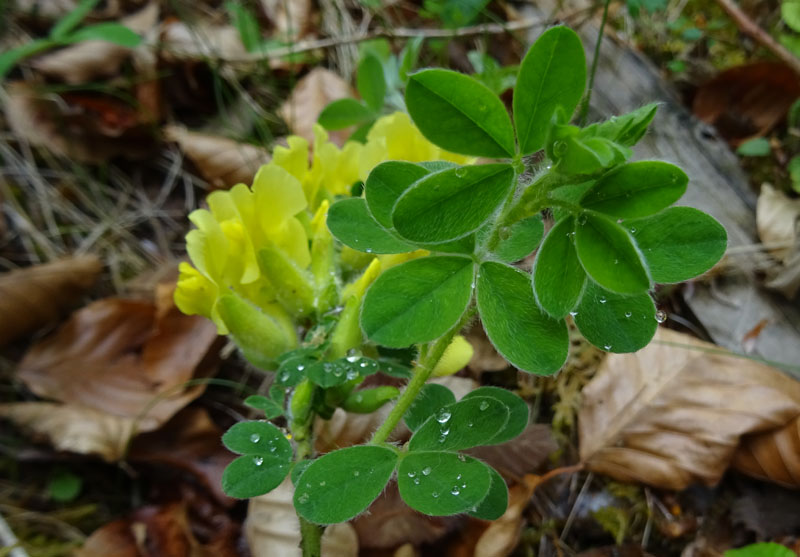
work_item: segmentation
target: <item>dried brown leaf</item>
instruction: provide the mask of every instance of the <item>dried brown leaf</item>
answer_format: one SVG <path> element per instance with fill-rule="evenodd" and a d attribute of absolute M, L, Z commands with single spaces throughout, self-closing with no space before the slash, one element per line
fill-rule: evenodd
<path fill-rule="evenodd" d="M 261 0 L 261 5 L 265 13 L 275 27 L 275 38 L 285 41 L 295 41 L 301 38 L 311 30 L 312 5 L 310 0 L 295 0 L 288 2 L 281 0 Z"/>
<path fill-rule="evenodd" d="M 39 57 L 32 64 L 35 69 L 49 77 L 61 80 L 70 84 L 82 84 L 103 77 L 109 77 L 117 74 L 123 62 L 131 55 L 132 49 L 109 42 L 97 40 L 88 40 Z M 155 28 L 159 15 L 159 8 L 157 2 L 152 2 L 136 13 L 120 19 L 119 23 L 140 34 L 144 35 Z"/>
<path fill-rule="evenodd" d="M 183 315 L 172 304 L 169 285 L 157 297 L 157 303 L 116 299 L 100 300 L 78 311 L 54 334 L 32 347 L 19 365 L 18 376 L 38 396 L 63 402 L 60 421 L 53 421 L 43 416 L 44 406 L 32 406 L 28 411 L 17 405 L 7 405 L 2 412 L 12 420 L 50 438 L 59 448 L 79 452 L 98 452 L 110 461 L 121 456 L 120 443 L 125 444 L 132 433 L 156 429 L 203 392 L 203 384 L 187 388 L 185 383 L 194 377 L 210 375 L 217 363 L 212 348 L 217 338 L 215 326 L 204 318 Z M 90 444 L 71 432 L 82 430 L 94 432 Z"/>
<path fill-rule="evenodd" d="M 246 537 L 253 557 L 301 557 L 299 525 L 293 503 L 294 488 L 289 478 L 286 478 L 282 484 L 272 491 L 264 495 L 250 499 L 245 527 Z M 327 527 L 322 538 L 322 555 L 329 557 L 356 557 L 358 553 L 358 539 L 352 526 L 346 522 Z"/>
<path fill-rule="evenodd" d="M 543 464 L 547 457 L 559 447 L 553 436 L 549 426 L 542 424 L 530 424 L 520 435 L 508 442 L 499 445 L 483 446 L 468 450 L 467 453 L 488 463 L 500 473 L 506 480 L 520 481 L 524 475 L 533 471 Z"/>
<path fill-rule="evenodd" d="M 792 253 L 792 246 L 797 242 L 798 232 L 798 221 L 800 221 L 800 200 L 788 198 L 783 192 L 777 190 L 769 184 L 765 183 L 761 188 L 756 209 L 756 223 L 759 237 L 766 246 L 779 246 L 767 250 L 777 259 L 783 260 Z"/>
<path fill-rule="evenodd" d="M 77 551 L 75 557 L 139 557 L 144 554 L 153 557 L 238 557 L 237 543 L 240 528 L 225 515 L 218 512 L 206 517 L 201 512 L 206 506 L 176 502 L 160 506 L 148 506 L 135 511 L 132 516 L 108 524 L 95 531 L 87 540 L 83 547 Z"/>
<path fill-rule="evenodd" d="M 247 52 L 240 38 L 238 30 L 230 25 L 210 25 L 203 23 L 189 24 L 176 20 L 165 24 L 162 34 L 161 43 L 165 53 L 165 57 L 169 60 L 203 61 L 210 58 L 221 60 L 241 59 L 247 56 Z"/>
<path fill-rule="evenodd" d="M 474 549 L 474 557 L 504 557 L 510 554 L 518 543 L 521 530 L 525 521 L 523 514 L 538 483 L 538 476 L 526 475 L 522 482 L 511 487 L 509 491 L 509 504 L 505 513 L 498 519 L 490 523 L 477 542 Z"/>
<path fill-rule="evenodd" d="M 38 328 L 56 321 L 65 309 L 73 305 L 88 288 L 92 286 L 102 269 L 102 263 L 95 255 L 85 255 L 25 268 L 0 274 L 0 315 L 4 316 L 0 321 L 0 346 L 34 331 Z"/>
<path fill-rule="evenodd" d="M 498 371 L 506 369 L 511 366 L 497 351 L 491 343 L 485 333 L 482 326 L 476 323 L 465 336 L 473 348 L 473 355 L 468 365 L 469 369 L 474 372 L 479 373 L 486 371 Z"/>
<path fill-rule="evenodd" d="M 800 488 L 800 416 L 783 427 L 765 432 L 744 437 L 733 457 L 732 463 L 733 467 L 744 473 L 757 478 L 773 482 L 786 487 Z"/>
<path fill-rule="evenodd" d="M 756 362 L 733 356 L 711 344 L 662 328 L 649 346 L 634 354 L 608 355 L 594 379 L 583 390 L 584 401 L 579 416 L 580 455 L 587 468 L 622 481 L 634 481 L 669 489 L 682 489 L 697 481 L 714 485 L 722 476 L 742 436 L 783 426 L 800 414 L 800 383 L 777 370 Z"/>
<path fill-rule="evenodd" d="M 168 126 L 165 130 L 165 134 L 168 139 L 177 143 L 187 156 L 198 168 L 204 177 L 213 185 L 220 188 L 229 188 L 238 183 L 250 184 L 255 174 L 261 165 L 266 164 L 270 159 L 269 151 L 253 145 L 237 142 L 228 138 L 190 131 L 178 126 Z"/>
<path fill-rule="evenodd" d="M 699 88 L 693 103 L 693 111 L 698 118 L 715 126 L 723 137 L 736 146 L 748 138 L 765 135 L 771 128 L 784 118 L 793 102 L 800 94 L 800 79 L 791 68 L 782 63 L 768 62 L 758 62 L 751 64 L 734 67 L 721 73 Z"/>
<path fill-rule="evenodd" d="M 322 67 L 316 67 L 299 80 L 286 102 L 280 108 L 278 113 L 287 123 L 292 133 L 306 138 L 309 142 L 313 142 L 313 127 L 324 107 L 332 101 L 353 96 L 352 89 L 348 83 L 335 73 Z M 342 145 L 348 134 L 344 131 L 329 134 L 332 140 Z"/>

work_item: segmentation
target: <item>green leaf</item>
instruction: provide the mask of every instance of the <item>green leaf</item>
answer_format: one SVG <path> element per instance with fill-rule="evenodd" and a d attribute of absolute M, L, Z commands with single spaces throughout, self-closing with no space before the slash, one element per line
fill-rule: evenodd
<path fill-rule="evenodd" d="M 562 367 L 567 357 L 569 340 L 566 324 L 563 320 L 554 320 L 541 311 L 535 301 L 528 275 L 509 266 L 494 262 L 485 262 L 480 267 L 477 286 L 477 302 L 481 318 L 488 337 L 499 353 L 515 366 L 522 370 L 538 374 L 553 374 Z"/>
<path fill-rule="evenodd" d="M 800 33 L 800 1 L 796 0 L 783 0 L 781 6 L 781 16 L 784 22 L 794 31 Z"/>
<path fill-rule="evenodd" d="M 736 153 L 742 156 L 757 157 L 764 157 L 770 155 L 772 151 L 769 141 L 765 138 L 759 137 L 747 141 L 743 143 L 738 147 Z"/>
<path fill-rule="evenodd" d="M 488 440 L 484 440 L 480 445 L 491 445 L 504 443 L 516 437 L 524 431 L 528 424 L 529 420 L 529 410 L 525 401 L 515 394 L 505 389 L 491 386 L 485 386 L 473 390 L 462 398 L 462 402 L 477 397 L 486 397 L 493 398 L 504 404 L 509 411 L 509 418 L 506 424 L 495 436 Z"/>
<path fill-rule="evenodd" d="M 404 379 L 409 379 L 412 375 L 410 368 L 397 362 L 396 360 L 388 358 L 379 358 L 379 370 L 380 372 L 392 377 Z"/>
<path fill-rule="evenodd" d="M 425 0 L 424 7 L 426 11 L 440 18 L 445 27 L 454 28 L 469 24 L 472 21 L 478 16 L 488 3 L 489 0 Z"/>
<path fill-rule="evenodd" d="M 460 167 L 435 173 L 416 182 L 398 199 L 391 217 L 398 233 L 404 238 L 411 241 L 432 243 L 453 240 L 474 232 L 489 218 L 508 196 L 514 185 L 515 172 L 511 166 L 506 164 L 488 164 L 484 165 Z"/>
<path fill-rule="evenodd" d="M 278 428 L 267 422 L 250 421 L 237 423 L 224 434 L 222 440 L 226 447 L 232 451 L 243 455 L 227 466 L 222 476 L 222 486 L 225 493 L 232 497 L 241 498 L 250 498 L 269 492 L 282 482 L 288 473 L 291 466 L 292 452 L 291 445 Z"/>
<path fill-rule="evenodd" d="M 586 280 L 586 274 L 578 258 L 574 242 L 574 218 L 568 217 L 558 222 L 549 232 L 537 254 L 532 273 L 534 294 L 538 305 L 552 317 L 558 319 L 564 318 L 577 304 L 581 296 Z"/>
<path fill-rule="evenodd" d="M 649 218 L 626 221 L 623 225 L 628 228 L 645 260 L 653 280 L 658 283 L 676 283 L 691 279 L 707 271 L 723 257 L 727 246 L 727 233 L 723 226 L 713 218 L 699 210 L 688 207 L 671 207 Z"/>
<path fill-rule="evenodd" d="M 467 512 L 470 516 L 484 520 L 496 520 L 504 514 L 508 506 L 508 489 L 505 481 L 499 473 L 493 468 L 489 467 L 491 475 L 491 484 L 490 489 L 484 500 L 479 504 L 475 510 Z"/>
<path fill-rule="evenodd" d="M 585 193 L 580 202 L 582 207 L 620 218 L 633 218 L 651 215 L 669 206 L 680 198 L 686 190 L 689 177 L 677 166 L 659 161 L 642 161 L 627 164 L 603 176 Z"/>
<path fill-rule="evenodd" d="M 332 524 L 349 520 L 365 510 L 378 496 L 383 490 L 394 471 L 398 458 L 397 454 L 391 449 L 377 446 L 361 445 L 334 451 L 326 454 L 312 462 L 298 479 L 294 499 L 294 505 L 299 515 L 311 522 L 319 524 Z"/>
<path fill-rule="evenodd" d="M 361 316 L 361 325 L 367 337 L 374 342 L 392 348 L 400 348 L 436 339 L 453 327 L 464 312 L 471 298 L 474 269 L 472 259 L 456 256 L 429 256 L 404 263 L 383 272 L 367 291 Z"/>
<path fill-rule="evenodd" d="M 81 477 L 65 470 L 57 470 L 49 479 L 47 487 L 47 492 L 51 500 L 58 502 L 69 502 L 74 500 L 80 495 L 83 485 L 83 481 Z"/>
<path fill-rule="evenodd" d="M 794 191 L 800 193 L 800 155 L 795 155 L 789 162 L 787 166 L 787 170 L 788 170 Z"/>
<path fill-rule="evenodd" d="M 313 462 L 313 460 L 305 460 L 298 462 L 294 463 L 291 470 L 290 477 L 292 483 L 295 487 L 299 479 L 302 474 Z"/>
<path fill-rule="evenodd" d="M 566 115 L 571 115 L 580 101 L 584 91 L 586 79 L 586 65 L 583 47 L 577 34 L 569 28 L 559 26 L 550 29 L 541 35 L 527 53 L 521 64 L 513 99 L 514 120 L 521 151 L 523 155 L 530 154 L 543 148 L 551 120 L 558 106 L 562 107 Z"/>
<path fill-rule="evenodd" d="M 512 263 L 523 259 L 535 250 L 541 241 L 544 231 L 544 226 L 540 215 L 524 219 L 513 224 L 505 229 L 500 229 L 500 240 L 494 251 L 494 255 L 501 261 L 508 263 Z"/>
<path fill-rule="evenodd" d="M 429 174 L 429 170 L 420 165 L 402 161 L 387 161 L 378 165 L 370 172 L 365 183 L 365 197 L 369 210 L 376 221 L 384 228 L 393 229 L 391 214 L 394 206 L 400 196 L 413 184 Z"/>
<path fill-rule="evenodd" d="M 582 335 L 591 343 L 601 349 L 616 353 L 634 352 L 646 346 L 654 335 L 657 327 L 656 310 L 654 303 L 648 294 L 625 296 L 608 291 L 590 281 L 574 316 L 575 322 Z"/>
<path fill-rule="evenodd" d="M 753 544 L 737 549 L 726 550 L 723 557 L 796 557 L 796 553 L 790 549 L 777 543 L 770 542 L 768 543 L 761 543 Z"/>
<path fill-rule="evenodd" d="M 247 300 L 231 290 L 220 296 L 215 306 L 220 316 L 230 332 L 231 337 L 242 352 L 243 356 L 256 367 L 265 370 L 271 370 L 275 358 L 292 346 L 297 340 L 290 337 L 286 329 L 274 318 Z"/>
<path fill-rule="evenodd" d="M 283 414 L 283 407 L 276 401 L 262 395 L 251 395 L 244 400 L 244 404 L 250 407 L 263 411 L 265 414 L 266 419 L 273 419 Z"/>
<path fill-rule="evenodd" d="M 327 225 L 333 235 L 345 245 L 362 252 L 381 254 L 404 253 L 415 251 L 415 247 L 399 239 L 379 224 L 368 211 L 367 202 L 362 198 L 351 198 L 336 202 L 330 207 L 327 219 Z"/>
<path fill-rule="evenodd" d="M 307 367 L 305 371 L 307 378 L 321 387 L 328 388 L 350 381 L 360 376 L 364 376 L 376 373 L 379 367 L 378 362 L 368 358 L 356 356 L 349 356 L 329 362 L 317 362 Z"/>
<path fill-rule="evenodd" d="M 381 61 L 373 54 L 369 53 L 363 57 L 359 64 L 357 72 L 357 88 L 359 93 L 366 104 L 369 107 L 374 111 L 380 111 L 383 107 L 384 98 L 386 93 L 386 84 Z"/>
<path fill-rule="evenodd" d="M 238 2 L 229 1 L 224 4 L 233 21 L 234 25 L 238 31 L 240 39 L 245 48 L 248 52 L 252 52 L 258 49 L 261 44 L 262 40 L 261 34 L 258 22 L 252 12 Z"/>
<path fill-rule="evenodd" d="M 446 170 L 458 167 L 459 165 L 450 161 L 439 160 L 441 161 L 424 161 L 417 164 L 431 172 L 437 172 L 442 170 Z"/>
<path fill-rule="evenodd" d="M 276 372 L 275 383 L 280 386 L 291 387 L 295 386 L 306 377 L 306 369 L 318 362 L 317 356 L 312 353 L 307 349 L 303 348 L 292 352 L 290 356 L 282 360 Z"/>
<path fill-rule="evenodd" d="M 101 23 L 84 27 L 70 34 L 62 39 L 65 43 L 74 43 L 91 40 L 98 40 L 113 43 L 128 48 L 135 48 L 141 43 L 142 37 L 127 27 L 123 25 L 115 23 Z"/>
<path fill-rule="evenodd" d="M 318 119 L 319 124 L 328 130 L 338 130 L 369 121 L 375 117 L 374 113 L 362 103 L 357 100 L 349 98 L 344 98 L 329 103 L 321 112 Z"/>
<path fill-rule="evenodd" d="M 658 109 L 658 103 L 651 103 L 640 108 L 621 116 L 613 117 L 609 120 L 588 126 L 582 131 L 582 135 L 592 135 L 606 138 L 621 145 L 630 147 L 636 144 L 646 132 Z"/>
<path fill-rule="evenodd" d="M 388 402 L 398 397 L 400 393 L 399 389 L 392 386 L 385 385 L 368 389 L 363 389 L 352 392 L 340 405 L 345 411 L 350 412 L 367 414 L 374 412 Z"/>
<path fill-rule="evenodd" d="M 494 158 L 512 157 L 515 151 L 513 126 L 501 100 L 482 84 L 470 77 L 453 71 L 438 69 L 427 69 L 410 76 L 405 96 L 409 113 L 420 131 L 432 142 L 440 147 L 456 153 Z"/>
<path fill-rule="evenodd" d="M 399 55 L 400 63 L 398 70 L 398 76 L 403 84 L 408 79 L 408 75 L 417 65 L 421 48 L 425 37 L 421 35 L 409 39 Z"/>
<path fill-rule="evenodd" d="M 434 383 L 430 383 L 423 386 L 416 398 L 413 401 L 404 416 L 404 421 L 407 427 L 413 432 L 425 423 L 432 415 L 436 414 L 444 407 L 455 403 L 456 399 L 451 390 L 444 386 Z"/>
<path fill-rule="evenodd" d="M 587 274 L 603 287 L 615 292 L 626 294 L 642 293 L 650 289 L 652 285 L 646 269 L 628 231 L 607 218 L 593 214 L 582 214 L 577 220 L 575 239 L 575 245 L 580 262 Z"/>
<path fill-rule="evenodd" d="M 444 516 L 461 513 L 476 508 L 488 495 L 492 481 L 492 475 L 489 467 L 472 457 L 450 452 L 416 452 L 407 454 L 401 461 L 398 470 L 398 485 L 401 498 L 412 508 L 427 515 Z"/>
<path fill-rule="evenodd" d="M 502 432 L 509 419 L 509 408 L 497 398 L 475 397 L 443 407 L 435 414 L 433 419 L 428 419 L 414 434 L 408 444 L 408 450 L 413 451 L 440 450 L 446 451 L 467 449 L 484 444 Z"/>
<path fill-rule="evenodd" d="M 91 12 L 94 7 L 98 4 L 99 0 L 81 0 L 76 7 L 57 22 L 52 28 L 50 32 L 50 38 L 59 40 L 62 39 L 72 30 Z"/>
<path fill-rule="evenodd" d="M 1 53 L 0 54 L 0 80 L 20 61 L 30 56 L 58 45 L 57 42 L 47 39 L 38 39 Z"/>

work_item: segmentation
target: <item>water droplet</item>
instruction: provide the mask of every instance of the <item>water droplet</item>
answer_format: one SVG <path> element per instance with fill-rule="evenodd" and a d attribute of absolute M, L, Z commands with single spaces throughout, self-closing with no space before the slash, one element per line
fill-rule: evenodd
<path fill-rule="evenodd" d="M 500 239 L 504 240 L 509 238 L 511 234 L 511 231 L 509 227 L 502 227 L 499 231 L 498 235 L 499 235 Z"/>
<path fill-rule="evenodd" d="M 326 485 L 326 481 L 322 481 L 319 483 L 320 487 L 324 487 Z"/>
<path fill-rule="evenodd" d="M 289 380 L 289 373 L 287 372 L 285 372 L 281 374 L 280 379 L 281 382 L 285 382 Z"/>
<path fill-rule="evenodd" d="M 353 472 L 353 476 L 356 477 L 360 476 L 360 471 L 356 470 Z"/>
<path fill-rule="evenodd" d="M 442 436 L 446 436 L 450 433 L 450 429 L 449 428 L 445 428 L 440 431 L 440 433 Z"/>
<path fill-rule="evenodd" d="M 344 371 L 342 368 L 337 366 L 338 367 L 335 367 L 333 372 L 334 376 L 339 377 L 340 377 L 343 375 Z"/>
<path fill-rule="evenodd" d="M 462 478 L 462 474 L 458 474 L 456 480 L 460 480 Z"/>
<path fill-rule="evenodd" d="M 608 351 L 611 350 L 612 346 L 610 344 L 606 344 L 605 346 L 604 344 L 604 350 Z"/>
<path fill-rule="evenodd" d="M 324 363 L 323 366 L 323 370 L 326 374 L 331 372 L 331 367 L 330 363 Z"/>
<path fill-rule="evenodd" d="M 422 470 L 422 474 L 425 476 L 429 476 L 432 471 L 433 470 L 429 467 L 427 467 Z"/>
<path fill-rule="evenodd" d="M 658 323 L 663 323 L 667 320 L 667 316 L 668 317 L 666 312 L 662 310 L 658 310 L 655 315 L 655 318 Z"/>
<path fill-rule="evenodd" d="M 413 481 L 415 485 L 420 485 L 420 478 L 414 478 L 414 480 Z"/>
<path fill-rule="evenodd" d="M 433 498 L 437 498 L 439 497 L 439 493 L 437 492 L 432 492 L 432 496 Z"/>
<path fill-rule="evenodd" d="M 298 502 L 302 504 L 305 504 L 309 499 L 309 495 L 308 493 L 304 493 L 298 498 Z"/>
<path fill-rule="evenodd" d="M 358 375 L 358 373 L 354 370 L 349 370 L 346 375 L 346 379 L 348 380 L 352 380 L 356 378 Z"/>
<path fill-rule="evenodd" d="M 366 368 L 368 365 L 368 363 L 364 361 L 362 361 L 359 365 L 360 368 Z"/>
<path fill-rule="evenodd" d="M 458 460 L 461 462 L 466 462 L 466 457 L 464 455 L 460 454 L 458 456 Z"/>
<path fill-rule="evenodd" d="M 626 318 L 630 318 L 632 316 L 632 312 L 628 311 L 624 313 Z"/>
<path fill-rule="evenodd" d="M 460 490 L 458 486 L 454 486 L 451 490 L 451 492 L 450 493 L 455 496 L 459 495 L 460 494 Z"/>
<path fill-rule="evenodd" d="M 605 304 L 607 302 L 607 298 L 605 296 L 601 296 L 599 299 L 599 301 L 601 304 Z"/>
<path fill-rule="evenodd" d="M 411 471 L 409 472 L 408 473 L 408 477 L 411 478 L 415 477 L 416 476 L 416 472 Z"/>
<path fill-rule="evenodd" d="M 368 248 L 364 250 L 366 251 L 364 252 L 368 253 L 372 253 L 373 250 L 370 248 Z"/>
<path fill-rule="evenodd" d="M 260 439 L 260 435 L 256 433 L 253 433 L 250 437 L 250 441 L 253 443 L 258 443 Z"/>
<path fill-rule="evenodd" d="M 363 396 L 362 394 L 358 394 L 356 397 L 356 402 L 363 402 Z"/>
<path fill-rule="evenodd" d="M 444 410 L 443 409 L 437 417 L 437 421 L 442 424 L 447 422 L 451 417 L 451 413 L 448 411 Z"/>
<path fill-rule="evenodd" d="M 568 313 L 570 314 L 570 316 L 574 317 L 578 315 L 578 312 L 576 311 L 572 311 Z"/>
<path fill-rule="evenodd" d="M 297 371 L 303 371 L 305 368 L 305 366 L 301 364 L 296 367 Z"/>
<path fill-rule="evenodd" d="M 631 234 L 635 234 L 636 232 L 636 228 L 632 227 L 631 229 L 630 227 L 630 232 Z"/>
<path fill-rule="evenodd" d="M 617 265 L 619 264 L 619 259 L 614 259 L 614 264 Z"/>
<path fill-rule="evenodd" d="M 257 466 L 261 466 L 263 463 L 263 458 L 259 456 L 255 456 L 253 459 L 254 464 Z"/>
<path fill-rule="evenodd" d="M 462 178 L 466 175 L 466 171 L 467 172 L 465 167 L 460 167 L 456 169 L 454 173 L 455 173 L 456 177 Z"/>
<path fill-rule="evenodd" d="M 467 426 L 469 427 L 467 428 L 472 428 L 474 426 L 473 422 L 468 422 Z"/>
<path fill-rule="evenodd" d="M 355 363 L 356 362 L 361 358 L 358 356 L 352 355 L 354 356 L 350 356 L 346 357 L 346 360 L 351 363 Z"/>
<path fill-rule="evenodd" d="M 489 405 L 488 401 L 482 401 L 479 406 L 479 410 L 481 411 L 485 411 L 489 406 Z"/>

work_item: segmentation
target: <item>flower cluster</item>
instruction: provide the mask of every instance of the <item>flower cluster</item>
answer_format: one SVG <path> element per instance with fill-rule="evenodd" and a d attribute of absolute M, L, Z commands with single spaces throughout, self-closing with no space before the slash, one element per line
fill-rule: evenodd
<path fill-rule="evenodd" d="M 256 312 L 263 329 L 265 322 L 273 340 L 270 358 L 296 346 L 295 320 L 305 316 L 320 315 L 336 306 L 347 307 L 348 299 L 356 297 L 356 304 L 371 281 L 398 256 L 390 256 L 383 262 L 373 257 L 356 257 L 350 253 L 351 266 L 359 269 L 371 265 L 358 283 L 341 287 L 337 262 L 347 259 L 347 254 L 338 255 L 325 222 L 328 205 L 337 196 L 349 194 L 353 185 L 364 180 L 375 165 L 386 160 L 426 161 L 447 160 L 462 164 L 472 162 L 469 158 L 444 151 L 426 140 L 403 112 L 379 118 L 370 131 L 365 143 L 349 142 L 341 149 L 329 141 L 327 134 L 319 125 L 315 127 L 313 149 L 305 139 L 294 135 L 288 138 L 286 147 L 275 147 L 272 160 L 258 171 L 251 187 L 240 183 L 228 191 L 215 191 L 207 197 L 208 209 L 198 209 L 188 216 L 195 227 L 186 237 L 187 251 L 192 263 L 181 263 L 175 303 L 184 313 L 203 315 L 213 320 L 220 334 L 247 335 L 248 330 L 242 330 L 240 314 Z"/>

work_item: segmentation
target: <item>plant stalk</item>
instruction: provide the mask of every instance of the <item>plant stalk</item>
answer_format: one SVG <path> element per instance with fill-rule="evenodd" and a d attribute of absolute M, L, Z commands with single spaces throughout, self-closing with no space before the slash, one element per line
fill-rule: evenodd
<path fill-rule="evenodd" d="M 313 456 L 313 426 L 315 415 L 314 411 L 309 411 L 307 419 L 300 422 L 294 422 L 292 425 L 292 435 L 297 439 L 295 461 L 298 463 Z M 310 522 L 298 515 L 300 525 L 301 543 L 302 553 L 303 557 L 321 557 L 321 538 L 325 527 Z"/>
<path fill-rule="evenodd" d="M 432 343 L 424 356 L 414 368 L 412 377 L 385 421 L 374 434 L 369 443 L 373 445 L 384 443 L 402 418 L 432 374 L 434 369 L 455 336 L 476 312 L 476 307 L 470 307 L 456 325 L 444 335 Z"/>
<path fill-rule="evenodd" d="M 584 126 L 588 116 L 589 106 L 593 90 L 594 81 L 599 59 L 600 49 L 604 34 L 604 30 L 606 25 L 610 0 L 605 0 L 603 12 L 597 40 L 595 46 L 593 59 L 589 79 L 587 93 L 581 107 L 580 118 L 580 126 Z"/>

